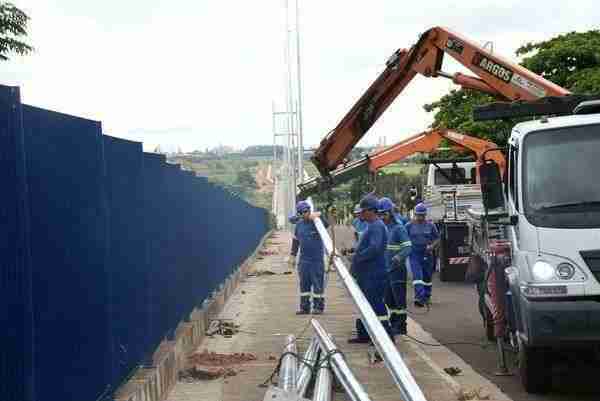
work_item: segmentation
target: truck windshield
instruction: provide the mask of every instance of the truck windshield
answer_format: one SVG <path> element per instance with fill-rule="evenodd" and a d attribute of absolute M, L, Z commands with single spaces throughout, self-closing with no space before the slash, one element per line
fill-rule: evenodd
<path fill-rule="evenodd" d="M 600 163 L 600 124 L 539 131 L 530 134 L 524 139 L 523 179 L 524 185 L 523 190 L 525 213 L 532 224 L 543 227 L 566 228 L 600 228 L 600 180 L 598 176 Z"/>
<path fill-rule="evenodd" d="M 457 168 L 436 168 L 435 173 L 434 181 L 436 185 L 456 185 L 465 184 L 469 183 L 465 176 L 466 172 L 464 168 L 459 167 Z"/>

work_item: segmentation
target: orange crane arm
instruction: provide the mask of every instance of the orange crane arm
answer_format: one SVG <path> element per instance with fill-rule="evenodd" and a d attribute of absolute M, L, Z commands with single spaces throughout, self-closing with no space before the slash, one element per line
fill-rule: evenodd
<path fill-rule="evenodd" d="M 300 198 L 305 198 L 326 188 L 340 184 L 366 171 L 374 173 L 381 168 L 405 158 L 416 153 L 432 153 L 438 149 L 442 140 L 446 139 L 457 149 L 468 150 L 476 155 L 477 170 L 482 162 L 484 153 L 493 149 L 498 149 L 495 143 L 482 139 L 459 133 L 453 130 L 441 129 L 434 129 L 417 134 L 395 144 L 335 170 L 329 175 L 325 177 L 316 177 L 300 185 Z M 504 171 L 506 164 L 505 158 L 501 152 L 488 152 L 486 158 L 492 159 L 500 166 L 500 171 Z"/>
<path fill-rule="evenodd" d="M 498 149 L 495 143 L 482 139 L 459 133 L 453 130 L 441 129 L 435 129 L 412 136 L 375 154 L 369 155 L 369 171 L 374 172 L 383 167 L 403 159 L 416 152 L 429 153 L 436 151 L 444 138 L 449 141 L 459 149 L 465 149 L 475 154 L 479 166 L 484 152 L 493 149 Z M 504 170 L 506 162 L 501 152 L 489 152 L 488 157 L 494 160 L 499 166 L 502 172 Z"/>
<path fill-rule="evenodd" d="M 505 100 L 534 100 L 549 96 L 567 96 L 570 92 L 517 64 L 503 59 L 464 37 L 445 28 L 435 27 L 422 34 L 417 43 L 410 50 L 400 49 L 387 61 L 385 69 L 338 124 L 323 140 L 312 158 L 314 164 L 322 175 L 326 175 L 337 167 L 394 100 L 418 73 L 426 77 L 446 77 L 462 87 L 482 91 Z M 442 71 L 443 56 L 447 53 L 476 75 L 476 77 L 459 73 L 451 74 Z"/>

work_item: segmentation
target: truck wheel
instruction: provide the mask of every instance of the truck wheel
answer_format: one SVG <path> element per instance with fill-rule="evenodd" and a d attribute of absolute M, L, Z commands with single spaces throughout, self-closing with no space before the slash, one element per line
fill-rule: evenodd
<path fill-rule="evenodd" d="M 552 366 L 551 359 L 547 355 L 548 351 L 538 348 L 532 348 L 520 343 L 519 352 L 519 371 L 521 383 L 527 393 L 536 394 L 544 394 L 549 392 L 552 387 Z"/>

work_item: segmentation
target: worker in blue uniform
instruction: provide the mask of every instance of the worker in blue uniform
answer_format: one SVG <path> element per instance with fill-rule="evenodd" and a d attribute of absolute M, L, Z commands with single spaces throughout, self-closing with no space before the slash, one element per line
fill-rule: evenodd
<path fill-rule="evenodd" d="M 295 313 L 299 315 L 309 314 L 311 311 L 311 295 L 312 297 L 312 314 L 322 314 L 325 306 L 324 293 L 324 246 L 313 220 L 321 215 L 318 213 L 311 213 L 311 208 L 309 203 L 305 201 L 299 201 L 296 208 L 298 219 L 296 219 L 296 223 L 289 262 L 293 268 L 296 264 L 296 258 L 299 250 L 300 252 L 300 257 L 298 265 L 298 270 L 300 289 L 300 309 Z M 327 227 L 327 222 L 323 219 L 323 224 Z"/>
<path fill-rule="evenodd" d="M 385 254 L 386 263 L 387 281 L 384 296 L 384 300 L 390 315 L 390 323 L 393 333 L 397 335 L 405 335 L 407 332 L 406 315 L 407 311 L 406 307 L 407 303 L 407 267 L 406 261 L 411 251 L 411 242 L 404 226 L 401 222 L 396 220 L 396 216 L 394 213 L 394 203 L 388 198 L 383 198 L 379 199 L 378 213 L 388 230 L 388 241 Z"/>
<path fill-rule="evenodd" d="M 368 225 L 369 224 L 360 217 L 360 207 L 358 203 L 353 210 L 353 215 L 354 217 L 351 223 L 353 230 L 354 240 L 350 248 L 342 248 L 341 251 L 342 255 L 346 256 L 352 254 L 355 250 L 362 235 L 365 231 Z"/>
<path fill-rule="evenodd" d="M 367 222 L 367 228 L 361 236 L 352 260 L 351 271 L 357 283 L 373 310 L 392 339 L 394 339 L 389 322 L 388 314 L 384 302 L 384 293 L 386 281 L 385 256 L 385 250 L 387 243 L 387 230 L 384 224 L 377 216 L 378 200 L 374 195 L 367 195 L 360 201 L 360 217 Z M 356 322 L 357 337 L 348 340 L 349 343 L 366 343 L 370 342 L 369 336 L 362 322 L 359 318 Z"/>
<path fill-rule="evenodd" d="M 395 219 L 397 222 L 402 224 L 405 226 L 410 220 L 406 217 L 401 214 L 399 208 L 396 206 L 394 206 L 393 212 Z"/>
<path fill-rule="evenodd" d="M 357 204 L 354 209 L 354 216 L 355 216 L 352 222 L 352 225 L 354 229 L 354 233 L 355 241 L 357 244 L 362 234 L 366 229 L 368 224 L 365 220 L 361 218 L 360 213 L 360 206 L 361 205 Z"/>
<path fill-rule="evenodd" d="M 415 218 L 405 226 L 412 244 L 412 250 L 409 258 L 411 268 L 413 275 L 413 282 L 415 294 L 414 305 L 421 308 L 430 302 L 432 287 L 432 277 L 434 265 L 433 250 L 438 246 L 440 236 L 435 224 L 426 220 L 427 208 L 422 202 L 416 205 L 414 212 Z"/>

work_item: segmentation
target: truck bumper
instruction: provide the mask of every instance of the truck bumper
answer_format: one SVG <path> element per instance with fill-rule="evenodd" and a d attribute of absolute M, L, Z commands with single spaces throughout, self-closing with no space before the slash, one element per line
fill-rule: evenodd
<path fill-rule="evenodd" d="M 536 300 L 534 301 L 521 296 L 521 316 L 527 338 L 523 338 L 529 346 L 555 347 L 561 347 L 591 345 L 600 345 L 600 301 L 588 298 L 542 301 Z"/>

